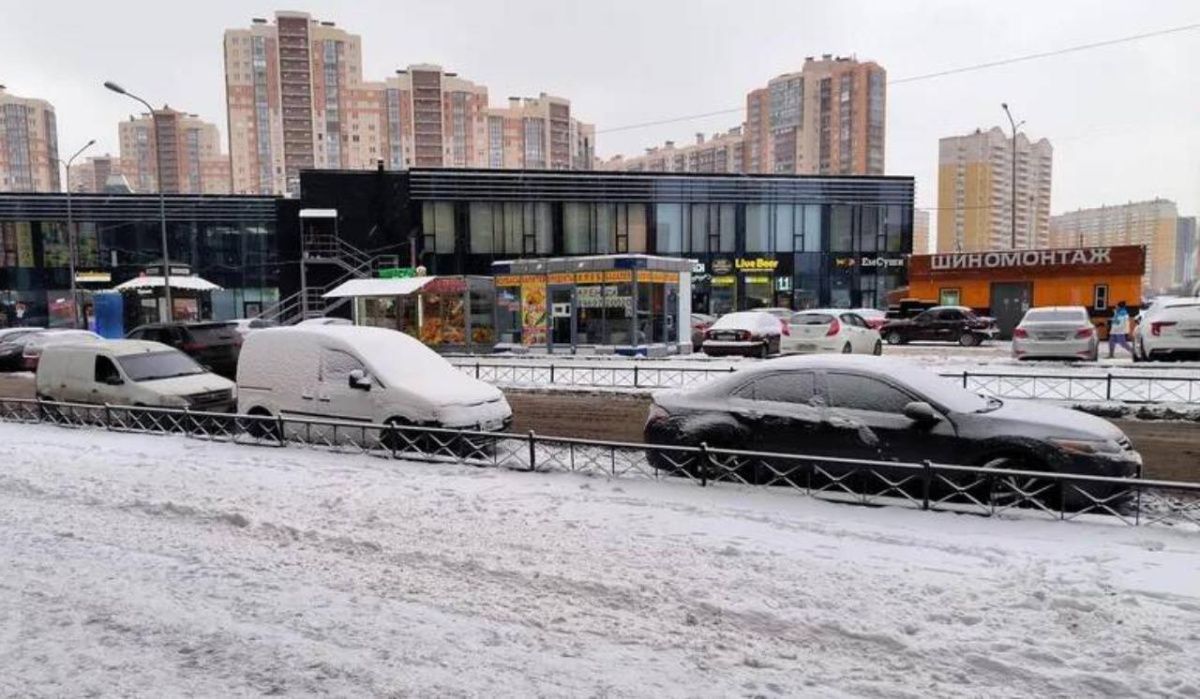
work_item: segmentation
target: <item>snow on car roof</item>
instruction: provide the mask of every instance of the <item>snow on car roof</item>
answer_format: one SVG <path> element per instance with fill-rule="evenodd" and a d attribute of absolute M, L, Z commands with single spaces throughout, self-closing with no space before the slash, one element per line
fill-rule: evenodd
<path fill-rule="evenodd" d="M 712 329 L 755 329 L 780 331 L 780 320 L 776 316 L 760 311 L 742 311 L 728 314 L 721 317 L 713 324 Z"/>
<path fill-rule="evenodd" d="M 1167 300 L 1163 305 L 1164 308 L 1187 307 L 1200 305 L 1200 297 L 1181 297 Z"/>

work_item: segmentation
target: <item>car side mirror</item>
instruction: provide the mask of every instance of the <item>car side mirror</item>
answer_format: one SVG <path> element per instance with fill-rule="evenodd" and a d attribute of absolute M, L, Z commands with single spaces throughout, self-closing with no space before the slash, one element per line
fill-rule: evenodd
<path fill-rule="evenodd" d="M 931 425 L 941 421 L 941 417 L 929 403 L 921 401 L 913 401 L 904 406 L 903 415 L 916 423 L 923 425 Z"/>
<path fill-rule="evenodd" d="M 350 372 L 348 378 L 348 384 L 351 389 L 367 391 L 371 390 L 371 378 L 362 370 L 357 369 Z"/>
<path fill-rule="evenodd" d="M 106 385 L 115 386 L 124 385 L 124 380 L 118 375 L 110 375 L 103 380 Z"/>

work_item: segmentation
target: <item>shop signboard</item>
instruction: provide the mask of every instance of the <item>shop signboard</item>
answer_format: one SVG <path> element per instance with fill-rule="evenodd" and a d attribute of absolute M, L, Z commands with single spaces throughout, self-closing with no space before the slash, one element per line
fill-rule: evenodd
<path fill-rule="evenodd" d="M 603 308 L 620 308 L 625 309 L 627 318 L 632 315 L 633 304 L 631 295 L 622 295 L 618 293 L 619 287 L 612 285 L 606 286 L 594 286 L 576 287 L 576 306 L 580 308 L 596 309 Z"/>
<path fill-rule="evenodd" d="M 1060 249 L 1002 251 L 966 253 L 948 253 L 912 256 L 908 264 L 910 278 L 981 278 L 992 279 L 999 275 L 1009 278 L 1068 276 L 1092 274 L 1122 275 L 1127 274 L 1142 275 L 1145 269 L 1145 248 L 1138 246 L 1112 246 L 1104 247 Z"/>
<path fill-rule="evenodd" d="M 547 343 L 547 311 L 546 302 L 547 290 L 544 278 L 537 275 L 523 275 L 521 287 L 522 301 L 522 344 L 526 346 L 543 345 Z"/>
<path fill-rule="evenodd" d="M 734 268 L 732 262 L 726 258 L 715 258 L 711 264 L 711 271 L 714 276 L 725 276 L 731 274 Z"/>
<path fill-rule="evenodd" d="M 779 260 L 774 258 L 757 257 L 759 258 L 736 258 L 735 265 L 740 274 L 759 274 L 763 272 L 771 272 L 775 271 L 779 264 Z"/>
<path fill-rule="evenodd" d="M 384 279 L 395 279 L 412 278 L 418 276 L 416 268 L 406 267 L 387 267 L 378 269 L 379 278 Z"/>

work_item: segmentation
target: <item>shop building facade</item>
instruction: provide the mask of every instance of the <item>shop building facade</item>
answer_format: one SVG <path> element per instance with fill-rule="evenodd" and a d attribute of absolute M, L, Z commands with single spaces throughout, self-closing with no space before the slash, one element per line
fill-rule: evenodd
<path fill-rule="evenodd" d="M 301 199 L 281 201 L 279 224 L 280 257 L 299 259 L 306 237 L 334 234 L 364 254 L 395 254 L 432 275 L 492 275 L 494 263 L 512 259 L 643 254 L 696 260 L 691 279 L 692 311 L 718 313 L 773 306 L 804 308 L 818 306 L 885 307 L 888 293 L 907 284 L 906 257 L 912 252 L 913 180 L 909 177 L 772 176 L 418 169 L 403 172 L 306 171 L 301 176 Z M 286 268 L 281 278 L 282 296 L 300 290 L 299 275 Z M 334 220 L 301 222 L 301 209 L 337 211 Z M 344 272 L 331 266 L 326 277 L 308 275 L 305 283 L 316 286 L 331 283 Z"/>
<path fill-rule="evenodd" d="M 1134 314 L 1141 304 L 1142 279 L 1146 266 L 1146 249 L 1141 246 L 1097 246 L 1099 247 L 914 255 L 909 262 L 909 286 L 905 296 L 930 304 L 970 307 L 978 312 L 995 317 L 1003 338 L 1008 336 L 1029 308 L 1049 306 L 1081 306 L 1087 308 L 1094 321 L 1101 326 L 1112 316 L 1117 304 L 1123 300 Z"/>
<path fill-rule="evenodd" d="M 210 307 L 195 311 L 206 317 L 224 319 L 254 315 L 277 299 L 279 258 L 275 238 L 276 200 L 269 197 L 168 195 L 165 199 L 169 254 L 173 269 L 177 264 L 222 288 L 210 292 Z M 68 326 L 72 324 L 67 195 L 66 194 L 0 194 L 0 327 L 19 325 Z M 156 195 L 76 194 L 70 200 L 71 219 L 76 233 L 76 285 L 79 290 L 81 318 L 90 317 L 90 292 L 106 290 L 147 273 L 148 268 L 161 268 L 162 258 L 159 199 Z M 191 317 L 191 309 L 177 307 L 177 317 Z"/>

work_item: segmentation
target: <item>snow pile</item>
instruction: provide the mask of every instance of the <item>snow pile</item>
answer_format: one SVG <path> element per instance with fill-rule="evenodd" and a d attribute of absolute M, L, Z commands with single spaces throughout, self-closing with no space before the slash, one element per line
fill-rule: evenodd
<path fill-rule="evenodd" d="M 292 448 L 272 449 L 38 426 L 0 424 L 0 695 L 242 695 L 246 694 L 423 695 L 1023 695 L 1056 696 L 1155 694 L 1194 695 L 1200 691 L 1200 583 L 1200 537 L 1181 531 L 1072 523 L 999 520 L 822 503 L 790 493 L 411 464 Z"/>

